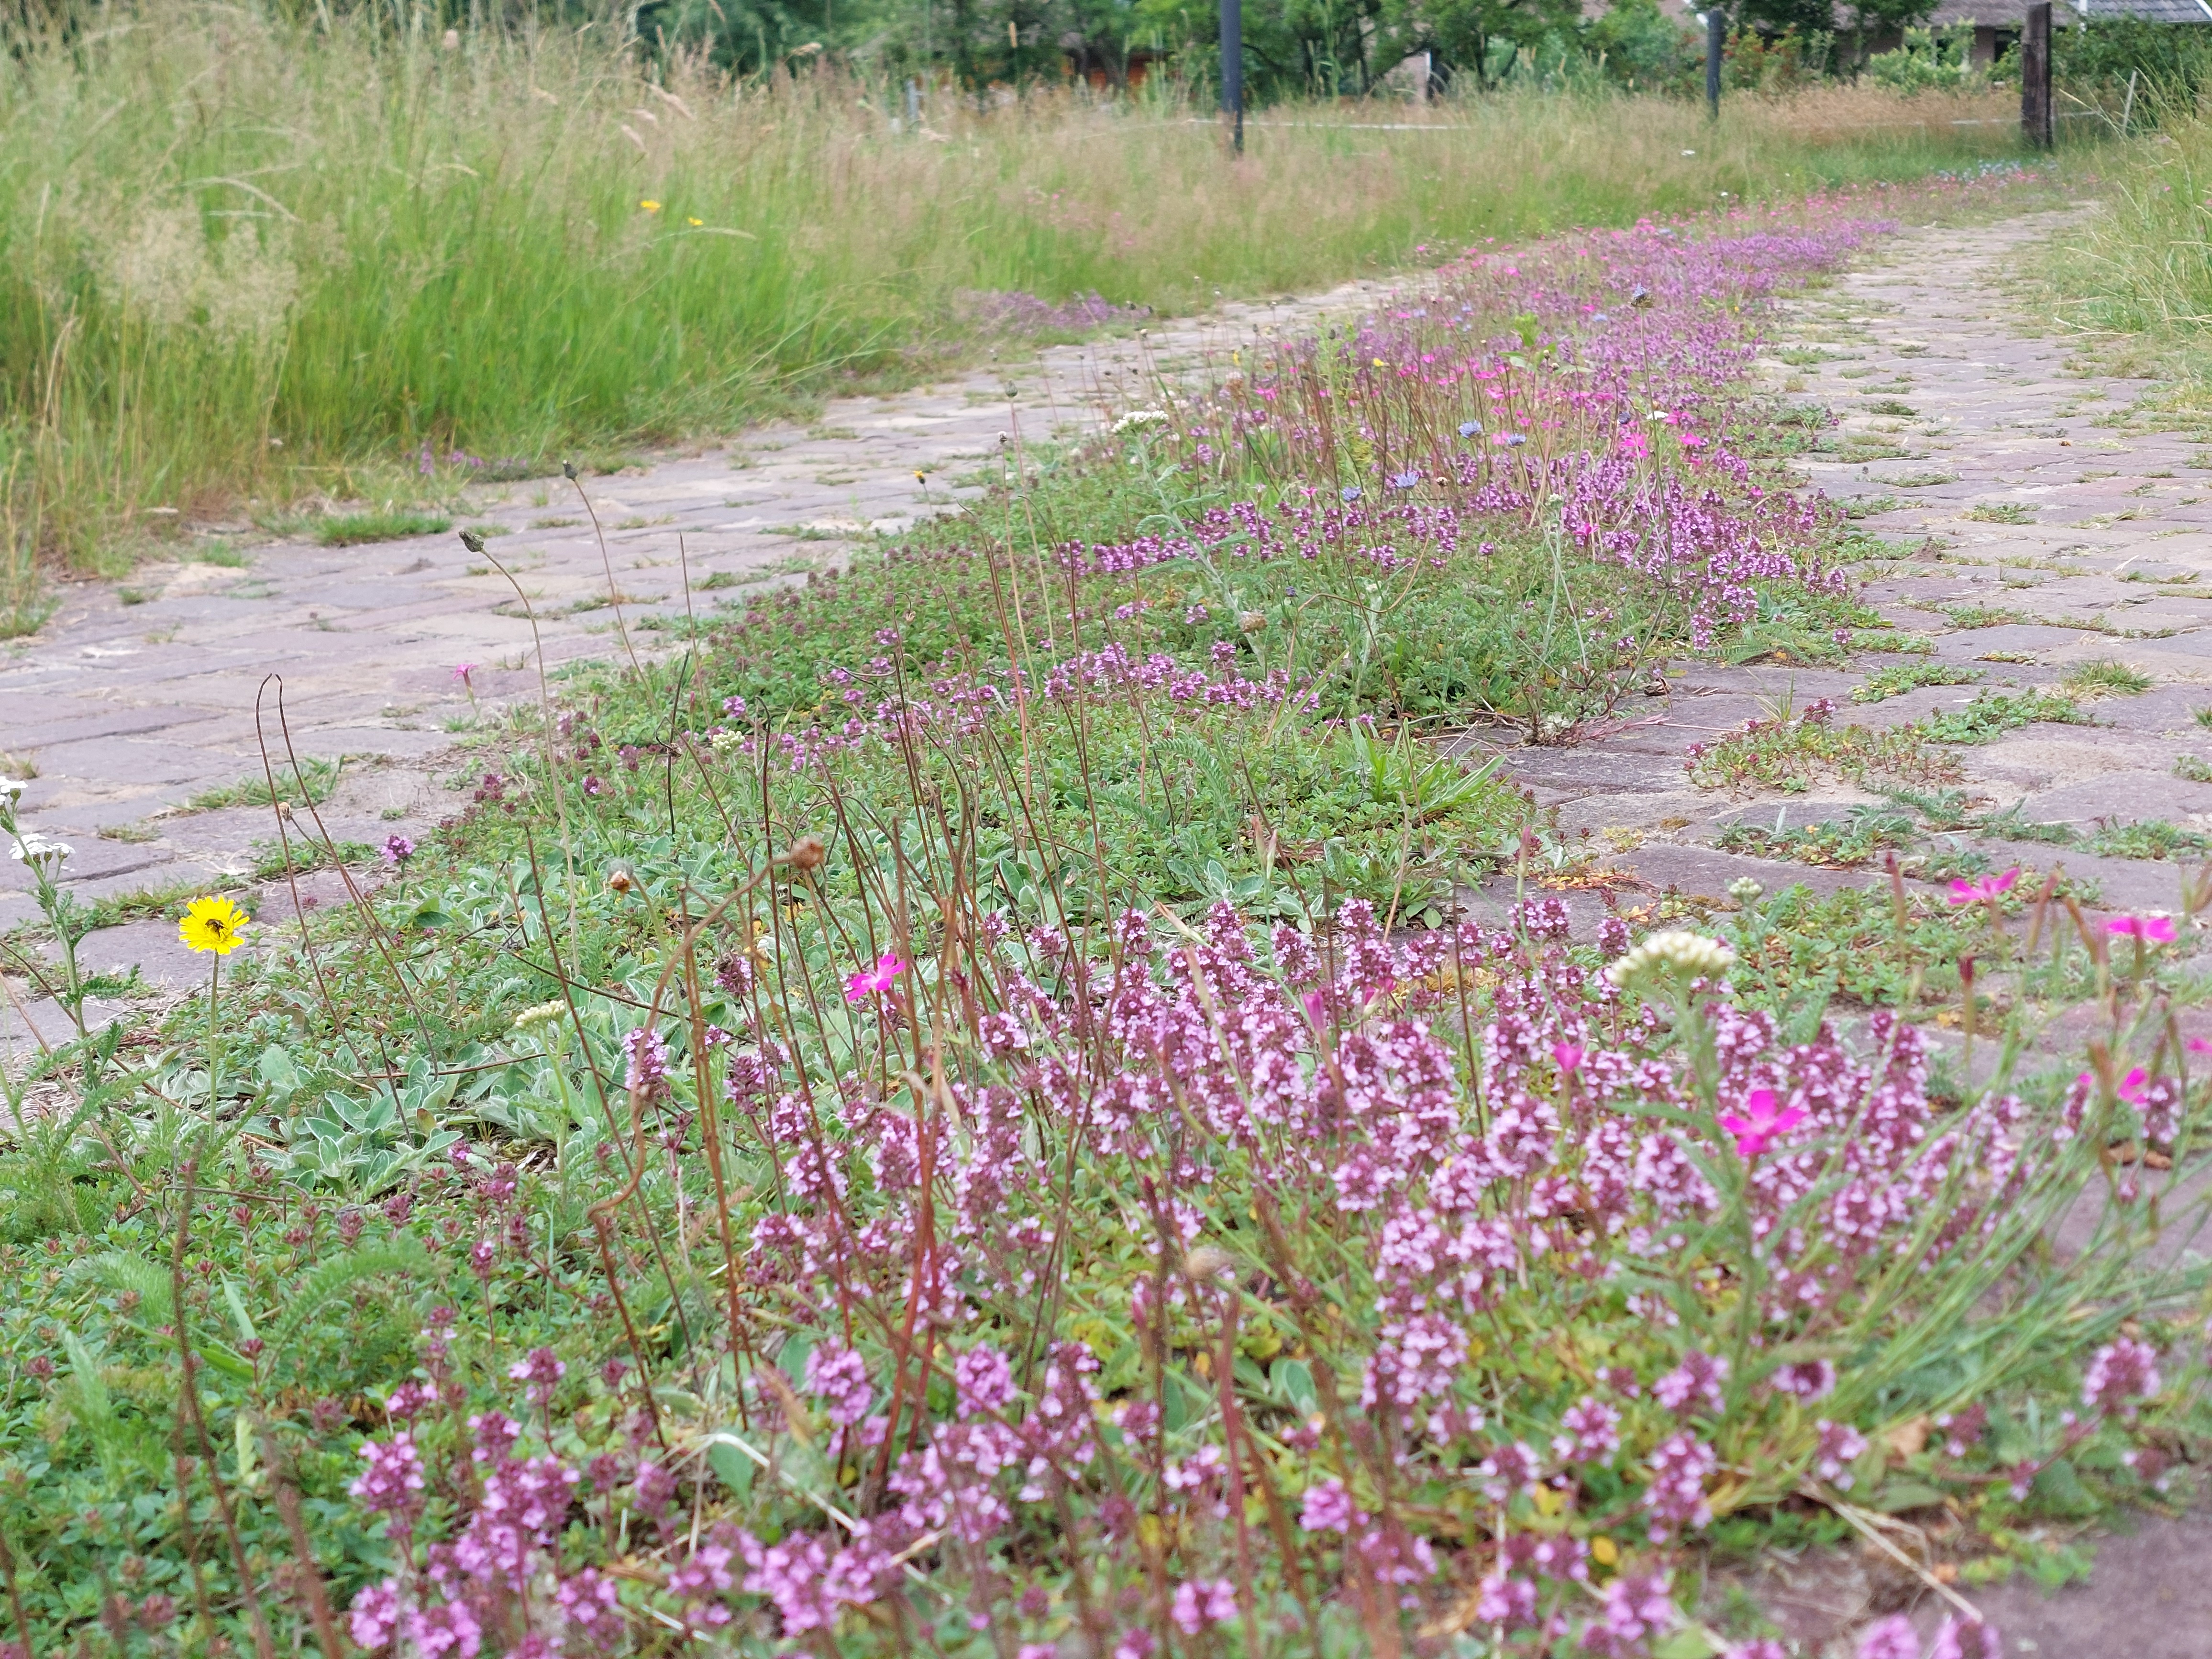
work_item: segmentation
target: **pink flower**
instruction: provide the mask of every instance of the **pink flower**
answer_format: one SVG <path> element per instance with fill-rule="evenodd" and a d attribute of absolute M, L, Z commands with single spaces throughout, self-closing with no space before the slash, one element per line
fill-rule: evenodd
<path fill-rule="evenodd" d="M 472 663 L 462 663 L 455 665 L 452 671 L 453 678 L 467 686 L 473 685 L 471 678 L 478 665 Z"/>
<path fill-rule="evenodd" d="M 1355 1517 L 1351 1500 L 1341 1481 L 1331 1477 L 1307 1488 L 1303 1497 L 1300 1525 L 1306 1531 L 1346 1532 L 1352 1527 Z"/>
<path fill-rule="evenodd" d="M 2119 1100 L 2132 1104 L 2141 1104 L 2144 1098 L 2149 1077 L 2143 1067 L 2137 1066 L 2131 1069 L 2117 1085 L 2116 1092 Z M 2084 1072 L 2077 1077 L 2077 1087 L 2093 1093 L 2096 1085 L 2093 1073 Z"/>
<path fill-rule="evenodd" d="M 2202 1037 L 2191 1037 L 2187 1042 L 2186 1047 L 2190 1052 L 2200 1054 L 2212 1052 L 2212 1040 Z"/>
<path fill-rule="evenodd" d="M 2144 943 L 2172 942 L 2176 937 L 2173 921 L 2168 916 L 2128 916 L 2114 917 L 2107 922 L 2108 933 L 2117 936 L 2132 937 Z"/>
<path fill-rule="evenodd" d="M 1580 1045 L 1561 1042 L 1554 1045 L 1553 1051 L 1554 1059 L 1561 1073 L 1570 1074 L 1578 1072 L 1586 1056 L 1586 1051 Z"/>
<path fill-rule="evenodd" d="M 1188 1635 L 1194 1636 L 1206 1628 L 1231 1620 L 1237 1613 L 1234 1589 L 1226 1579 L 1210 1581 L 1188 1581 L 1178 1588 L 1170 1613 L 1174 1623 Z"/>
<path fill-rule="evenodd" d="M 2021 874 L 2020 867 L 2014 866 L 1998 876 L 1972 882 L 1955 878 L 1949 884 L 1949 902 L 1954 905 L 1962 905 L 1977 901 L 1992 901 L 2009 890 L 2016 883 Z"/>
<path fill-rule="evenodd" d="M 1773 1091 L 1764 1088 L 1752 1091 L 1745 1098 L 1743 1112 L 1723 1114 L 1719 1120 L 1721 1128 L 1735 1137 L 1739 1155 L 1747 1160 L 1761 1155 L 1773 1139 L 1802 1121 L 1807 1115 L 1802 1107 L 1778 1108 Z"/>
<path fill-rule="evenodd" d="M 890 990 L 908 965 L 894 951 L 880 957 L 874 969 L 856 973 L 847 980 L 846 993 L 848 1001 L 860 1002 L 871 994 Z"/>

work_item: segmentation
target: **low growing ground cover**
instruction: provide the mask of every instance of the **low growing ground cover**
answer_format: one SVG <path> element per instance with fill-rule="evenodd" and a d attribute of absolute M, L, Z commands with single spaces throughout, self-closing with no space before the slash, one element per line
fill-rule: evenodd
<path fill-rule="evenodd" d="M 1527 801 L 1429 733 L 1574 741 L 1668 659 L 1783 629 L 1809 644 L 1864 624 L 1833 559 L 1841 520 L 1759 459 L 1761 414 L 1741 380 L 1772 296 L 1817 278 L 1883 227 L 1820 202 L 1802 210 L 1590 234 L 1468 260 L 1424 304 L 1254 364 L 1216 394 L 1168 393 L 1074 455 L 1007 459 L 1005 485 L 965 518 L 702 627 L 657 659 L 588 669 L 512 710 L 471 769 L 471 802 L 433 839 L 392 838 L 348 906 L 279 928 L 205 900 L 181 924 L 211 977 L 158 1029 L 91 1030 L 9 1080 L 0 1571 L 15 1634 L 31 1651 L 478 1655 L 659 1651 L 981 1654 L 1778 1654 L 1759 1628 L 1707 1626 L 1693 1595 L 1700 1550 L 1835 1535 L 1943 1505 L 1984 1571 L 2033 1552 L 2035 1525 L 2122 1498 L 2161 1501 L 2202 1432 L 2202 1274 L 2141 1248 L 2190 1224 L 2174 1188 L 2200 1169 L 2202 1097 L 2168 1002 L 2186 917 L 2100 932 L 2019 877 L 1984 875 L 1939 908 L 1879 896 L 1826 927 L 1835 962 L 1805 956 L 1804 895 L 1752 893 L 1696 931 L 1612 918 L 1579 943 L 1554 897 L 1462 914 L 1469 878 L 1539 868 L 1551 842 Z M 1965 940 L 1996 976 L 2092 1006 L 2088 1064 L 2024 1061 L 2031 998 L 1963 1005 L 1995 1078 L 1948 1063 L 1899 1012 Z M 8 811 L 7 831 L 41 884 L 65 950 L 38 971 L 82 1011 L 62 849 Z M 323 841 L 305 779 L 274 825 L 295 865 Z M 2056 1224 L 2088 1206 L 2091 1237 L 2056 1255 Z"/>

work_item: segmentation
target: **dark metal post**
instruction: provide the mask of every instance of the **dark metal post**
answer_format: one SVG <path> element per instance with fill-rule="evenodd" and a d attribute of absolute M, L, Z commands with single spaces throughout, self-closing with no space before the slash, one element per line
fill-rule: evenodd
<path fill-rule="evenodd" d="M 1240 155 L 1243 148 L 1243 93 L 1242 53 L 1241 0 L 1219 0 L 1219 46 L 1221 62 L 1221 106 L 1232 122 L 1234 151 Z"/>
<path fill-rule="evenodd" d="M 2022 92 L 2022 128 L 2024 139 L 2032 148 L 2050 149 L 2053 143 L 2051 48 L 2051 7 L 2048 0 L 2039 0 L 2027 8 L 2021 46 Z"/>
<path fill-rule="evenodd" d="M 1721 88 L 1722 66 L 1727 18 L 1717 3 L 1705 15 L 1707 31 L 1705 75 L 1705 88 L 1711 118 L 1717 119 Z"/>

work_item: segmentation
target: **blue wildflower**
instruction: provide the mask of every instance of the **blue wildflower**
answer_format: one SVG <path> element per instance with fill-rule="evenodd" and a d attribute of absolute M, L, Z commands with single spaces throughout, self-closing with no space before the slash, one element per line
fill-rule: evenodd
<path fill-rule="evenodd" d="M 1471 420 L 1461 423 L 1458 428 L 1459 434 L 1463 438 L 1469 438 L 1481 434 L 1484 429 L 1480 422 Z"/>
<path fill-rule="evenodd" d="M 1342 501 L 1348 504 L 1356 501 L 1361 497 L 1363 492 L 1359 486 L 1355 485 L 1345 487 L 1340 493 Z"/>

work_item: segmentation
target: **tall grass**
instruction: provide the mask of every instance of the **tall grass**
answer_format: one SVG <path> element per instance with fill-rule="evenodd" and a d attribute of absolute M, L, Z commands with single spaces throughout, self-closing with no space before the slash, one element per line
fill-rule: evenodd
<path fill-rule="evenodd" d="M 2212 120 L 2191 102 L 2164 99 L 2158 112 L 2158 132 L 2120 153 L 2109 187 L 2095 213 L 2060 246 L 2052 272 L 2054 307 L 2062 320 L 2086 336 L 2173 375 L 2177 383 L 2160 395 L 2168 402 L 2203 411 L 2212 408 L 2212 356 L 2204 347 L 2212 332 L 2212 246 L 2208 246 L 2206 197 L 2212 190 Z"/>
<path fill-rule="evenodd" d="M 1231 163 L 1213 128 L 1165 98 L 1138 108 L 1061 94 L 988 107 L 939 94 L 920 134 L 894 131 L 897 100 L 830 72 L 800 83 L 736 83 L 684 63 L 654 70 L 592 33 L 471 35 L 456 50 L 349 29 L 310 33 L 223 7 L 160 5 L 109 15 L 76 39 L 28 46 L 0 87 L 0 475 L 8 561 L 0 604 L 25 604 L 36 550 L 102 568 L 128 559 L 153 507 L 195 511 L 237 496 L 346 492 L 360 465 L 433 446 L 532 462 L 567 447 L 725 428 L 790 398 L 909 374 L 960 349 L 956 292 L 1019 288 L 1056 299 L 1085 290 L 1170 310 L 1401 265 L 1474 240 L 1705 208 L 1725 199 L 1907 177 L 2011 145 L 2007 125 L 1954 126 L 1980 106 L 1835 89 L 1733 106 L 1714 127 L 1691 105 L 1590 92 L 1485 96 L 1420 117 L 1420 131 L 1376 130 L 1374 106 L 1285 109 L 1255 125 L 1247 155 Z"/>

